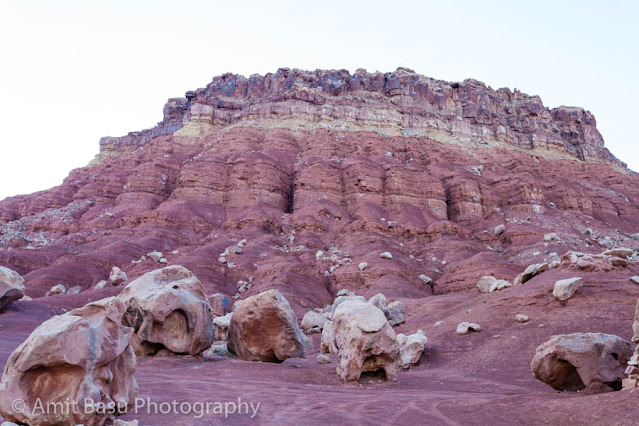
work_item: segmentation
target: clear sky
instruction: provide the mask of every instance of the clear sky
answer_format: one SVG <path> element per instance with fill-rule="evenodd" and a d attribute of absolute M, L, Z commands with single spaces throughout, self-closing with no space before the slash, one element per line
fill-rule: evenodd
<path fill-rule="evenodd" d="M 167 97 L 183 96 L 185 91 L 205 86 L 213 76 L 228 72 L 245 74 L 273 72 L 279 67 L 392 71 L 401 65 L 428 76 L 453 81 L 473 77 L 495 88 L 508 87 L 540 95 L 546 106 L 579 105 L 593 112 L 609 149 L 634 170 L 639 170 L 639 132 L 636 128 L 639 97 L 639 36 L 637 32 L 639 1 L 590 1 L 401 1 L 299 1 L 79 0 L 0 0 L 0 198 L 57 186 L 71 169 L 86 165 L 97 152 L 100 136 L 117 136 L 152 126 L 162 118 L 162 109 Z"/>

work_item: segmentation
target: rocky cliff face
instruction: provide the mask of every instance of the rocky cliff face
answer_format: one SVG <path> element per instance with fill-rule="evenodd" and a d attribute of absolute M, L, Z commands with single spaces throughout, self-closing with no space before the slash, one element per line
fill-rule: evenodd
<path fill-rule="evenodd" d="M 591 113 L 580 108 L 564 107 L 549 109 L 543 106 L 540 98 L 504 88 L 495 90 L 478 81 L 469 79 L 459 84 L 432 79 L 402 68 L 390 73 L 369 73 L 360 69 L 351 76 L 346 70 L 309 72 L 284 68 L 273 74 L 245 76 L 226 74 L 215 78 L 205 88 L 187 92 L 186 98 L 170 99 L 164 109 L 164 119 L 156 127 L 119 138 L 104 137 L 100 143 L 103 153 L 123 148 L 136 148 L 149 142 L 153 137 L 177 131 L 177 135 L 203 135 L 214 128 L 251 120 L 253 125 L 265 125 L 264 120 L 277 122 L 278 126 L 300 127 L 317 126 L 339 129 L 372 130 L 391 136 L 395 135 L 426 137 L 444 141 L 452 139 L 465 143 L 501 143 L 528 150 L 548 151 L 575 157 L 582 160 L 602 162 L 625 166 L 605 148 L 601 134 L 597 131 L 595 118 Z"/>
<path fill-rule="evenodd" d="M 39 296 L 57 282 L 88 287 L 107 277 L 111 266 L 121 267 L 132 277 L 154 268 L 152 262 L 131 263 L 152 250 L 173 252 L 170 262 L 184 264 L 213 289 L 235 295 L 236 283 L 255 278 L 262 289 L 275 285 L 289 286 L 283 292 L 290 298 L 300 285 L 313 289 L 291 299 L 302 306 L 320 306 L 342 287 L 394 292 L 393 296 L 422 296 L 432 293 L 417 277 L 423 273 L 435 278 L 433 292 L 442 293 L 471 288 L 487 267 L 509 276 L 528 261 L 548 259 L 566 247 L 586 250 L 602 243 L 622 244 L 636 232 L 639 213 L 639 176 L 627 174 L 605 148 L 590 113 L 576 108 L 545 109 L 538 98 L 503 89 L 495 91 L 478 82 L 449 83 L 429 79 L 401 68 L 390 74 L 336 71 L 306 72 L 281 68 L 277 73 L 246 78 L 229 74 L 215 78 L 206 88 L 187 93 L 186 99 L 170 99 L 164 110 L 165 118 L 157 127 L 118 138 L 102 138 L 101 153 L 93 165 L 73 171 L 61 186 L 34 195 L 9 198 L 0 203 L 0 262 L 27 274 L 27 292 Z M 225 247 L 244 238 L 250 242 L 242 255 L 232 256 L 231 265 L 215 261 Z M 566 245 L 555 247 L 542 239 L 546 233 L 558 232 Z M 378 253 L 393 249 L 393 261 L 380 262 Z M 372 266 L 363 274 L 355 266 L 363 260 Z M 492 228 L 505 223 L 506 231 L 496 236 Z M 314 257 L 318 250 L 326 252 L 328 257 Z"/>

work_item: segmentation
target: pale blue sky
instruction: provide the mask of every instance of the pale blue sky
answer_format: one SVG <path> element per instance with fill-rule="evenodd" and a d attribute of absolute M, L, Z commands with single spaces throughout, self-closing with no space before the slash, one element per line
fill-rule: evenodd
<path fill-rule="evenodd" d="M 546 106 L 579 105 L 593 112 L 609 149 L 633 169 L 639 170 L 639 132 L 634 128 L 639 98 L 639 56 L 637 26 L 639 2 L 627 1 L 371 1 L 183 1 L 87 0 L 27 1 L 1 0 L 0 5 L 0 81 L 2 133 L 0 137 L 0 198 L 57 186 L 72 168 L 85 166 L 98 151 L 98 138 L 107 135 L 116 136 L 152 126 L 161 119 L 164 102 L 170 97 L 182 96 L 186 90 L 205 86 L 213 76 L 227 72 L 249 74 L 271 72 L 281 67 L 393 71 L 400 65 L 435 78 L 456 81 L 471 77 L 484 81 L 494 88 L 509 87 L 540 95 Z"/>

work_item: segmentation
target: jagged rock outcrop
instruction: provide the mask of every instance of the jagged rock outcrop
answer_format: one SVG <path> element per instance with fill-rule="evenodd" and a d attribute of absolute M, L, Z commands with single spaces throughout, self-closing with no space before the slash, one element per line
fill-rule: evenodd
<path fill-rule="evenodd" d="M 9 357 L 0 384 L 0 413 L 4 419 L 36 426 L 41 425 L 102 425 L 111 413 L 96 409 L 100 404 L 104 407 L 114 406 L 120 414 L 125 413 L 133 404 L 138 392 L 138 386 L 133 375 L 136 369 L 136 357 L 130 344 L 134 329 L 120 324 L 126 307 L 119 299 L 113 297 L 91 303 L 62 315 L 53 317 L 40 325 Z M 55 403 L 59 403 L 58 409 L 47 409 Z M 93 408 L 87 404 L 97 404 Z M 62 407 L 71 407 L 68 411 Z"/>
<path fill-rule="evenodd" d="M 123 323 L 133 328 L 135 332 L 132 343 L 137 354 L 153 354 L 163 348 L 178 354 L 197 354 L 210 347 L 213 342 L 213 317 L 203 286 L 193 273 L 181 266 L 175 265 L 152 271 L 129 283 L 117 297 L 126 305 L 126 312 L 123 317 Z"/>

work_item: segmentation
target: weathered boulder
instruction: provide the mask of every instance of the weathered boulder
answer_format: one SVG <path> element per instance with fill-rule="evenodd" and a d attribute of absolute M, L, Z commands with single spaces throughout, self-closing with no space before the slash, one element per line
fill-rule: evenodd
<path fill-rule="evenodd" d="M 515 319 L 517 322 L 524 323 L 529 321 L 529 317 L 527 315 L 523 314 L 516 314 Z"/>
<path fill-rule="evenodd" d="M 500 235 L 505 232 L 506 228 L 504 224 L 498 224 L 494 229 L 494 234 L 496 235 Z"/>
<path fill-rule="evenodd" d="M 331 359 L 327 355 L 321 354 L 319 354 L 316 359 L 317 363 L 320 364 L 326 364 L 331 363 Z"/>
<path fill-rule="evenodd" d="M 621 389 L 621 385 L 627 362 L 632 354 L 631 344 L 617 336 L 608 334 L 596 333 L 577 333 L 571 334 L 554 336 L 537 348 L 531 366 L 534 377 L 544 382 L 558 390 L 573 391 L 580 391 L 585 390 L 589 393 L 598 393 Z"/>
<path fill-rule="evenodd" d="M 382 311 L 368 303 L 356 300 L 348 300 L 339 305 L 333 316 L 333 324 L 334 340 L 339 356 L 339 364 L 337 368 L 337 374 L 345 381 L 357 381 L 362 373 L 383 370 L 387 380 L 395 380 L 399 369 L 399 348 L 396 335 Z"/>
<path fill-rule="evenodd" d="M 57 284 L 53 286 L 52 286 L 49 291 L 45 294 L 45 297 L 53 296 L 57 295 L 66 294 L 67 290 L 65 286 L 62 284 Z"/>
<path fill-rule="evenodd" d="M 103 289 L 108 287 L 108 281 L 106 280 L 102 280 L 95 284 L 96 285 L 92 288 L 95 290 Z"/>
<path fill-rule="evenodd" d="M 321 333 L 324 327 L 325 322 L 329 319 L 325 315 L 314 311 L 308 311 L 304 316 L 302 320 L 301 327 L 304 332 L 308 334 Z"/>
<path fill-rule="evenodd" d="M 228 340 L 228 331 L 233 313 L 231 312 L 223 316 L 218 316 L 213 319 L 213 324 L 215 329 L 214 332 L 214 339 L 218 341 L 221 340 Z"/>
<path fill-rule="evenodd" d="M 153 354 L 160 349 L 165 348 L 175 353 L 197 354 L 210 347 L 213 341 L 213 320 L 210 307 L 202 284 L 189 270 L 181 266 L 175 265 L 149 272 L 129 283 L 117 297 L 128 307 L 123 318 L 125 324 L 134 328 L 135 332 L 132 342 L 137 354 Z"/>
<path fill-rule="evenodd" d="M 538 264 L 534 264 L 530 265 L 525 269 L 523 273 L 519 275 L 515 281 L 515 284 L 522 284 L 528 281 L 537 275 L 549 270 L 549 263 L 540 263 Z"/>
<path fill-rule="evenodd" d="M 82 292 L 82 288 L 81 287 L 76 285 L 76 286 L 71 287 L 67 290 L 66 294 L 74 295 L 72 294 L 78 294 Z"/>
<path fill-rule="evenodd" d="M 159 261 L 164 258 L 163 253 L 158 251 L 154 251 L 147 253 L 147 257 L 152 260 L 157 262 L 161 262 Z"/>
<path fill-rule="evenodd" d="M 505 280 L 500 280 L 495 278 L 491 276 L 484 276 L 478 281 L 476 286 L 481 293 L 489 293 L 495 291 L 501 290 L 505 288 L 511 287 L 513 285 L 509 281 Z"/>
<path fill-rule="evenodd" d="M 212 310 L 212 314 L 216 317 L 223 316 L 230 312 L 231 306 L 230 298 L 222 293 L 216 293 L 209 296 L 208 300 Z"/>
<path fill-rule="evenodd" d="M 581 277 L 575 277 L 567 279 L 561 280 L 555 282 L 553 290 L 553 295 L 555 299 L 563 302 L 571 298 L 578 289 L 583 286 L 583 282 Z"/>
<path fill-rule="evenodd" d="M 380 252 L 380 257 L 384 259 L 393 259 L 393 257 L 391 253 L 389 252 L 382 252 L 381 254 Z"/>
<path fill-rule="evenodd" d="M 305 339 L 298 325 L 297 319 L 288 302 L 278 290 L 269 290 L 248 298 L 233 312 L 228 333 L 228 348 L 240 358 L 248 361 L 281 362 L 288 358 L 295 357 L 303 357 L 305 353 Z"/>
<path fill-rule="evenodd" d="M 215 344 L 201 354 L 206 359 L 216 359 L 216 357 L 225 357 L 229 355 L 228 348 L 226 344 Z"/>
<path fill-rule="evenodd" d="M 400 324 L 405 322 L 406 318 L 405 308 L 401 301 L 394 301 L 388 304 L 388 311 L 389 313 L 388 320 L 391 326 L 396 326 Z"/>
<path fill-rule="evenodd" d="M 126 308 L 119 299 L 113 297 L 91 303 L 62 315 L 55 316 L 41 324 L 9 357 L 0 384 L 0 413 L 6 420 L 33 425 L 102 425 L 110 414 L 88 409 L 86 404 L 114 404 L 119 414 L 127 411 L 137 396 L 138 388 L 133 375 L 136 368 L 136 358 L 130 343 L 133 332 L 132 328 L 122 325 L 121 320 Z M 41 410 L 53 403 L 69 404 L 71 408 L 68 413 L 61 410 Z M 23 406 L 17 408 L 13 403 L 18 400 L 24 401 Z"/>
<path fill-rule="evenodd" d="M 352 295 L 339 295 L 339 292 L 338 295 L 334 301 L 331 308 L 331 312 L 335 312 L 338 306 L 342 303 L 346 301 L 354 300 L 358 300 L 366 303 L 366 299 L 362 296 Z"/>
<path fill-rule="evenodd" d="M 17 300 L 21 299 L 24 295 L 25 288 L 24 283 L 24 279 L 16 272 L 3 266 L 0 266 L 0 310 Z"/>
<path fill-rule="evenodd" d="M 339 352 L 335 343 L 335 339 L 333 326 L 333 322 L 329 320 L 330 321 L 325 322 L 324 327 L 322 331 L 321 342 L 321 352 L 325 354 L 335 354 Z"/>
<path fill-rule="evenodd" d="M 491 276 L 483 276 L 477 283 L 476 288 L 482 293 L 489 293 L 490 291 L 491 286 L 497 281 L 497 279 Z"/>
<path fill-rule="evenodd" d="M 456 334 L 460 335 L 464 335 L 469 333 L 472 331 L 477 332 L 481 331 L 481 329 L 480 325 L 476 323 L 466 322 L 461 322 L 463 323 L 459 323 L 456 329 Z"/>
<path fill-rule="evenodd" d="M 639 285 L 639 276 L 634 276 L 630 278 L 630 281 L 634 284 L 635 284 Z"/>
<path fill-rule="evenodd" d="M 390 312 L 388 307 L 388 303 L 386 298 L 382 293 L 378 293 L 372 297 L 368 300 L 368 302 L 379 309 L 383 312 L 387 319 L 390 319 Z"/>
<path fill-rule="evenodd" d="M 630 256 L 634 253 L 634 250 L 626 248 L 618 248 L 614 249 L 611 249 L 603 252 L 602 254 L 606 256 L 619 257 L 617 258 L 625 259 Z"/>
<path fill-rule="evenodd" d="M 127 281 L 128 279 L 126 273 L 119 268 L 114 266 L 111 271 L 109 277 L 108 282 L 113 286 L 117 286 Z"/>
<path fill-rule="evenodd" d="M 397 339 L 400 350 L 400 364 L 402 368 L 407 369 L 418 362 L 424 350 L 424 347 L 427 342 L 427 338 L 422 330 L 418 330 L 416 333 L 409 335 L 397 334 Z"/>

